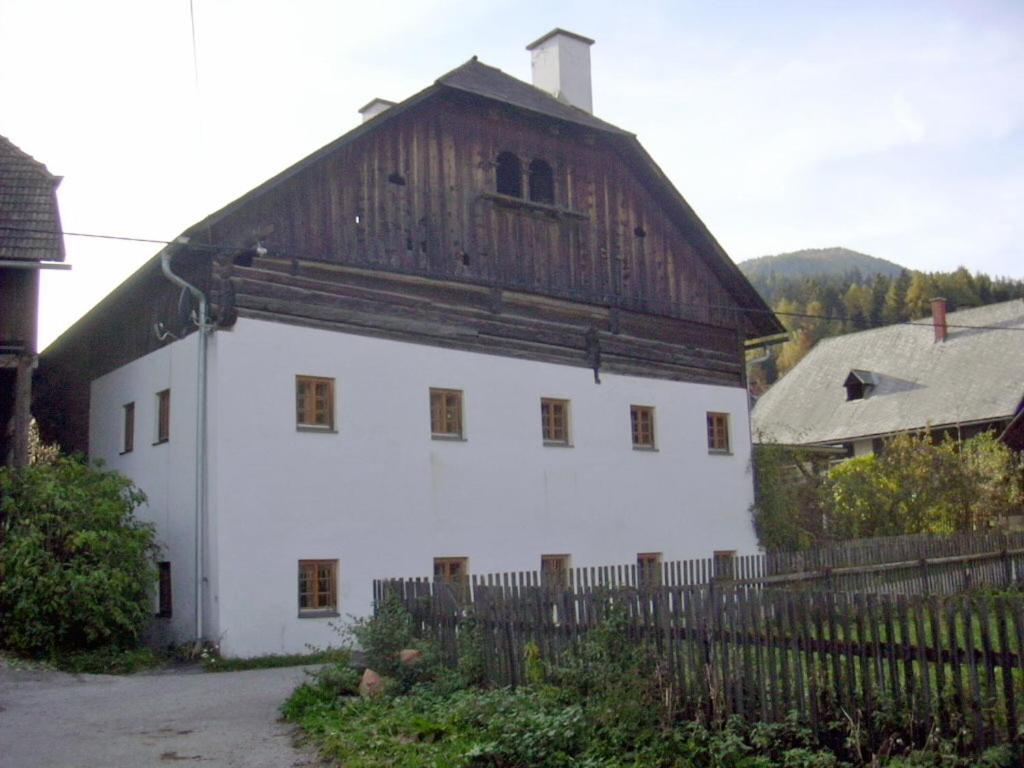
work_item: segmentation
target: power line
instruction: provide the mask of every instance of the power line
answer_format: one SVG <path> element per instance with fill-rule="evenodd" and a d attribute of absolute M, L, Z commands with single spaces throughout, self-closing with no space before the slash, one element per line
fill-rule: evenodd
<path fill-rule="evenodd" d="M 194 250 L 225 253 L 231 252 L 238 253 L 253 249 L 251 245 L 218 245 L 198 243 L 182 239 L 168 240 L 118 235 L 63 231 L 12 226 L 0 224 L 0 230 L 19 233 L 78 237 L 159 245 L 166 245 L 178 244 Z M 807 313 L 774 311 L 770 309 L 740 308 L 734 306 L 691 303 L 682 304 L 691 308 L 741 312 L 745 314 L 762 314 L 835 322 L 847 322 L 850 318 L 834 315 L 819 315 Z M 1001 326 L 956 324 L 947 322 L 946 327 L 962 329 L 1012 331 L 1024 332 L 1024 327 L 1009 327 Z M 932 327 L 932 321 L 924 322 L 910 320 L 888 324 L 871 326 L 860 330 L 872 330 L 897 325 L 909 325 L 923 327 Z M 274 250 L 271 255 L 283 258 L 291 258 L 309 261 L 324 261 L 282 251 Z"/>

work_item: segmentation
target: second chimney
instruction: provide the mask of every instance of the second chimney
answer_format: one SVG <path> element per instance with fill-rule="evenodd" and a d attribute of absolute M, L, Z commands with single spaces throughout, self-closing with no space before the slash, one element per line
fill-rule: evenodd
<path fill-rule="evenodd" d="M 937 297 L 931 300 L 931 307 L 935 342 L 942 342 L 947 338 L 948 332 L 946 316 L 946 298 Z"/>
<path fill-rule="evenodd" d="M 375 98 L 359 110 L 362 117 L 362 122 L 364 123 L 372 119 L 395 105 L 395 102 L 379 98 Z"/>
<path fill-rule="evenodd" d="M 533 85 L 549 93 L 558 99 L 589 113 L 593 113 L 590 55 L 590 48 L 594 40 L 561 29 L 556 28 L 527 46 L 532 55 L 532 77 Z"/>

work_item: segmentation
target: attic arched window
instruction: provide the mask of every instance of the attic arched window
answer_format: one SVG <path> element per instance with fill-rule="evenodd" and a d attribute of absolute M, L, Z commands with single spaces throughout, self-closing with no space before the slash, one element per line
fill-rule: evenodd
<path fill-rule="evenodd" d="M 504 151 L 497 156 L 496 177 L 496 191 L 500 194 L 516 197 L 522 197 L 522 183 L 521 164 L 519 158 L 512 152 Z"/>
<path fill-rule="evenodd" d="M 531 162 L 529 170 L 529 194 L 530 201 L 554 205 L 554 182 L 552 166 L 543 159 L 536 159 Z"/>

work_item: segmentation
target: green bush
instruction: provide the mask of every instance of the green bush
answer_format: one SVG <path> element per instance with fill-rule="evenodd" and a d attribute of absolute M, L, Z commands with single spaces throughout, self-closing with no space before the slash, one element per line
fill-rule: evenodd
<path fill-rule="evenodd" d="M 59 458 L 51 463 L 34 465 L 20 470 L 0 469 L 0 644 L 18 653 L 48 657 L 69 651 L 87 651 L 101 648 L 128 649 L 136 645 L 152 614 L 151 593 L 156 580 L 153 527 L 134 518 L 133 510 L 144 501 L 144 495 L 127 479 L 117 473 L 94 468 L 75 458 Z"/>
<path fill-rule="evenodd" d="M 398 692 L 406 692 L 415 685 L 431 681 L 444 673 L 436 645 L 432 641 L 415 637 L 413 619 L 397 597 L 391 596 L 379 606 L 374 616 L 354 619 L 348 630 L 357 642 L 364 655 L 365 665 L 394 683 Z M 412 664 L 407 665 L 400 662 L 399 653 L 405 649 L 419 650 L 423 655 Z"/>

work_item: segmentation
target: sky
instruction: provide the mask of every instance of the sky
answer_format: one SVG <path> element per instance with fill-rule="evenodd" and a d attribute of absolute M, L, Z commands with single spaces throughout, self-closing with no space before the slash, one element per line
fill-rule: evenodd
<path fill-rule="evenodd" d="M 493 1 L 191 0 L 164 0 L 0 0 L 0 132 L 63 178 L 58 197 L 65 231 L 166 240 L 360 123 L 357 109 L 376 96 L 401 101 L 473 56 L 529 82 L 528 43 L 557 26 L 591 37 L 595 115 L 635 133 L 735 261 L 804 248 L 843 246 L 925 271 L 967 269 L 1024 279 L 1024 4 L 1021 0 L 805 2 L 613 2 Z M 66 236 L 70 271 L 43 272 L 39 343 L 44 347 L 157 251 L 160 246 Z"/>

